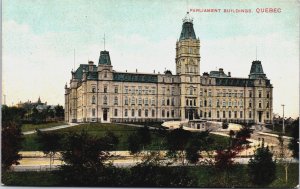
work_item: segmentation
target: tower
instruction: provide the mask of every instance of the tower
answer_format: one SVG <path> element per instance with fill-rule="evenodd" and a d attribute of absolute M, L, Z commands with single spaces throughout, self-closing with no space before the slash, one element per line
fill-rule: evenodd
<path fill-rule="evenodd" d="M 199 88 L 200 88 L 200 40 L 196 38 L 195 32 L 193 26 L 193 20 L 190 16 L 188 11 L 183 21 L 182 30 L 179 39 L 176 44 L 176 73 L 180 78 L 180 88 L 181 100 L 180 98 L 181 119 L 194 119 L 199 117 L 197 112 Z"/>

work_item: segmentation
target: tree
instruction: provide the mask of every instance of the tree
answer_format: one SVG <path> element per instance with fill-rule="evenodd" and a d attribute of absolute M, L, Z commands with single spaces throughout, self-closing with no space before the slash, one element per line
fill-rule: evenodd
<path fill-rule="evenodd" d="M 64 116 L 64 110 L 63 106 L 59 105 L 58 105 L 56 106 L 55 107 L 55 116 L 58 118 L 63 118 Z"/>
<path fill-rule="evenodd" d="M 2 160 L 1 164 L 2 166 L 2 170 L 5 171 L 9 169 L 11 165 L 15 164 L 19 164 L 18 160 L 22 159 L 21 158 L 20 154 L 18 153 L 22 148 L 22 144 L 23 136 L 21 130 L 21 120 L 24 116 L 24 110 L 13 107 L 8 107 L 4 105 L 3 107 L 2 105 L 2 145 L 1 143 L 2 151 L 1 156 Z"/>
<path fill-rule="evenodd" d="M 299 117 L 292 123 L 291 136 L 292 138 L 290 142 L 288 148 L 289 146 L 289 148 L 293 153 L 293 157 L 299 159 Z"/>
<path fill-rule="evenodd" d="M 49 155 L 50 161 L 50 169 L 51 171 L 52 164 L 54 161 L 55 154 L 61 150 L 62 148 L 62 143 L 63 135 L 60 134 L 55 132 L 42 132 L 39 130 L 37 130 L 37 136 L 36 140 L 38 144 L 39 143 L 42 150 L 45 154 Z"/>
<path fill-rule="evenodd" d="M 137 133 L 138 137 L 139 135 L 140 143 L 143 147 L 143 150 L 145 146 L 151 143 L 151 134 L 149 128 L 150 127 L 145 126 L 143 127 L 138 129 Z"/>
<path fill-rule="evenodd" d="M 128 140 L 128 150 L 129 150 L 131 154 L 135 154 L 140 152 L 141 150 L 140 140 L 140 136 L 135 132 L 130 135 L 129 136 L 127 140 Z"/>
<path fill-rule="evenodd" d="M 209 131 L 204 131 L 202 132 L 201 132 L 193 134 L 186 147 L 185 150 L 187 160 L 191 163 L 195 163 L 196 164 L 199 160 L 199 158 L 202 158 L 201 153 L 201 151 L 206 151 L 207 153 L 210 149 L 209 150 L 209 145 L 213 143 L 213 139 L 209 136 Z"/>
<path fill-rule="evenodd" d="M 131 153 L 131 154 L 135 154 L 140 152 L 145 146 L 150 144 L 151 142 L 151 134 L 149 128 L 146 126 L 142 127 L 144 128 L 139 128 L 139 129 L 128 137 L 128 148 Z"/>
<path fill-rule="evenodd" d="M 109 151 L 113 149 L 113 145 L 110 144 L 111 140 L 108 140 L 108 137 L 104 137 L 100 138 L 95 136 L 90 135 L 84 130 L 79 133 L 71 133 L 67 136 L 65 141 L 64 146 L 65 151 L 61 152 L 62 154 L 62 160 L 67 164 L 61 166 L 60 176 L 61 176 L 63 185 L 76 186 L 106 186 L 109 179 L 107 177 L 107 171 L 110 170 L 110 166 L 105 164 L 105 161 L 109 159 L 110 155 Z"/>
<path fill-rule="evenodd" d="M 181 128 L 177 128 L 179 129 L 175 129 L 169 132 L 167 136 L 167 142 L 168 156 L 173 158 L 176 159 L 177 159 L 177 157 L 181 158 L 182 162 L 183 165 L 184 163 L 185 156 L 184 152 L 185 148 L 186 148 L 190 138 L 192 132 L 184 130 Z"/>
<path fill-rule="evenodd" d="M 248 172 L 251 182 L 257 185 L 261 186 L 265 186 L 271 183 L 276 177 L 276 162 L 272 160 L 273 155 L 270 151 L 268 147 L 266 147 L 262 146 L 255 151 L 254 157 L 249 160 L 248 167 Z"/>

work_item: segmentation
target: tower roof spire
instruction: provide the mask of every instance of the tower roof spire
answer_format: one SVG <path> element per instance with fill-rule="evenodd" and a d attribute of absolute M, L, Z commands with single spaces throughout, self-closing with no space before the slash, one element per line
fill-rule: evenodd
<path fill-rule="evenodd" d="M 190 13 L 188 11 L 187 13 L 183 20 L 182 30 L 180 36 L 179 40 L 190 39 L 196 39 L 196 37 L 193 26 L 193 21 L 192 17 L 188 14 Z"/>

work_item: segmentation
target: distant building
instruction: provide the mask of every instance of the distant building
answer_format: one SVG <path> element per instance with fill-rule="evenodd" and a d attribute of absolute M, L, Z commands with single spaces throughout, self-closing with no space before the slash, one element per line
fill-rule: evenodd
<path fill-rule="evenodd" d="M 41 102 L 40 96 L 36 102 L 29 101 L 28 99 L 28 101 L 23 103 L 23 102 L 20 101 L 17 105 L 17 107 L 26 109 L 27 110 L 33 110 L 31 109 L 36 108 L 40 111 L 44 110 L 42 109 L 47 109 L 48 105 L 47 106 L 47 102 L 43 102 L 45 103 Z"/>
<path fill-rule="evenodd" d="M 140 73 L 116 72 L 113 68 L 109 52 L 105 50 L 100 52 L 99 62 L 96 66 L 92 60 L 85 64 L 80 64 L 76 71 L 72 71 L 72 77 L 70 81 L 70 86 L 65 85 L 65 122 L 125 122 L 148 121 L 183 120 L 203 119 L 221 121 L 253 123 L 263 124 L 272 122 L 273 102 L 273 87 L 263 70 L 261 61 L 257 60 L 253 61 L 251 67 L 249 76 L 246 78 L 236 78 L 231 76 L 231 73 L 225 74 L 222 68 L 216 71 L 206 72 L 200 75 L 200 40 L 196 36 L 193 26 L 193 20 L 187 15 L 184 19 L 180 36 L 176 43 L 176 55 L 175 59 L 176 71 L 175 76 L 168 70 L 163 73 Z"/>

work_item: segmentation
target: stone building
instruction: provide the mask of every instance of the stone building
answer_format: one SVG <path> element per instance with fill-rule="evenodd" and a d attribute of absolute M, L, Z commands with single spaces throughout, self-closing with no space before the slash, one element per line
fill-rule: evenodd
<path fill-rule="evenodd" d="M 72 76 L 69 87 L 65 85 L 65 121 L 70 122 L 126 122 L 149 121 L 184 120 L 203 119 L 221 121 L 253 123 L 263 124 L 272 122 L 272 102 L 273 96 L 272 89 L 273 87 L 263 70 L 261 62 L 257 60 L 253 61 L 251 67 L 249 76 L 244 78 L 239 78 L 231 77 L 230 71 L 226 75 L 221 67 L 218 71 L 205 72 L 200 75 L 200 40 L 196 36 L 193 26 L 193 21 L 188 14 L 183 20 L 182 30 L 179 39 L 176 43 L 176 56 L 175 60 L 176 68 L 176 75 L 169 70 L 162 73 L 142 73 L 116 72 L 113 68 L 109 52 L 105 50 L 100 52 L 98 64 L 91 61 L 86 64 L 80 64 L 76 71 L 71 72 Z"/>

